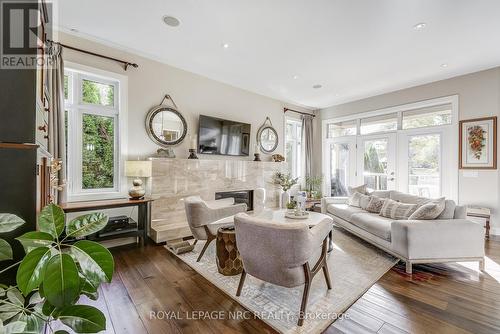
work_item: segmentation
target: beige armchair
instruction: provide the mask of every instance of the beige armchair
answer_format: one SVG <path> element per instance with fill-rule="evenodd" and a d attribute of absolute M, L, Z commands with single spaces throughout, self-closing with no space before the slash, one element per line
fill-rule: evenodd
<path fill-rule="evenodd" d="M 236 295 L 240 296 L 247 273 L 264 281 L 284 287 L 295 287 L 304 284 L 304 289 L 299 316 L 298 325 L 301 326 L 305 315 L 309 291 L 313 277 L 322 269 L 327 285 L 327 289 L 332 289 L 327 264 L 327 238 L 332 227 L 330 221 L 326 220 L 311 228 L 300 222 L 283 224 L 253 217 L 243 213 L 239 213 L 234 218 L 237 245 L 243 264 L 244 269 L 242 273 Z"/>
<path fill-rule="evenodd" d="M 210 244 L 216 237 L 218 228 L 228 224 L 213 224 L 219 220 L 247 210 L 247 204 L 234 204 L 234 198 L 228 198 L 212 201 L 204 201 L 198 196 L 191 196 L 184 200 L 186 214 L 188 223 L 191 231 L 196 240 L 207 240 L 197 260 L 199 262 Z"/>

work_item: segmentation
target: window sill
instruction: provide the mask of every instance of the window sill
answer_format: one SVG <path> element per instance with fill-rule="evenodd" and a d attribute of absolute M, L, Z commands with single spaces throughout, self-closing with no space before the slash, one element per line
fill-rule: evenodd
<path fill-rule="evenodd" d="M 128 198 L 127 194 L 126 194 L 119 192 L 104 192 L 100 193 L 89 193 L 74 195 L 68 195 L 67 203 L 74 202 L 89 201 L 106 200 L 115 199 L 119 199 Z"/>

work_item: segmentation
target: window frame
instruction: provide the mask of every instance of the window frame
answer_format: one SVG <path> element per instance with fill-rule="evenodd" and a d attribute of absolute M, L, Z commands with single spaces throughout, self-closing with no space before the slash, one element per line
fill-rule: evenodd
<path fill-rule="evenodd" d="M 292 161 L 292 170 L 289 170 L 289 172 L 294 178 L 298 177 L 298 178 L 302 177 L 302 155 L 302 121 L 298 118 L 287 116 L 285 118 L 284 134 L 285 142 L 285 159 L 286 157 L 287 144 L 290 142 L 292 143 L 292 158 L 295 162 Z M 289 139 L 286 134 L 288 125 L 289 123 L 293 123 L 294 131 L 297 138 Z M 298 127 L 301 129 L 299 134 Z M 298 159 L 299 155 L 301 159 Z M 287 163 L 288 166 L 288 160 Z"/>
<path fill-rule="evenodd" d="M 67 167 L 68 202 L 76 201 L 121 198 L 126 197 L 126 179 L 124 175 L 124 165 L 128 145 L 126 132 L 127 128 L 127 77 L 122 75 L 74 63 L 65 62 L 65 74 L 70 73 L 68 80 L 68 98 L 65 102 L 65 108 L 68 112 Z M 113 188 L 83 189 L 82 178 L 83 178 L 82 169 L 83 140 L 82 123 L 84 114 L 108 117 L 112 117 L 114 121 L 114 149 Z M 114 85 L 114 106 L 100 106 L 82 102 L 82 90 L 83 80 L 97 81 L 99 83 Z"/>

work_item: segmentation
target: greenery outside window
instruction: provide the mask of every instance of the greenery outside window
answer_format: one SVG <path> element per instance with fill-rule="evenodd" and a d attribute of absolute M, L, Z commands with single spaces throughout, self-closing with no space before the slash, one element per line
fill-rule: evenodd
<path fill-rule="evenodd" d="M 118 80 L 111 79 L 67 69 L 65 73 L 65 97 L 67 146 L 68 186 L 69 198 L 97 194 L 118 193 L 120 189 L 119 164 L 120 159 L 118 142 L 120 107 L 118 96 L 120 84 Z"/>
<path fill-rule="evenodd" d="M 452 123 L 452 108 L 451 104 L 442 105 L 424 108 L 405 111 L 402 114 L 402 129 L 409 129 L 425 127 L 434 126 L 448 125 Z"/>

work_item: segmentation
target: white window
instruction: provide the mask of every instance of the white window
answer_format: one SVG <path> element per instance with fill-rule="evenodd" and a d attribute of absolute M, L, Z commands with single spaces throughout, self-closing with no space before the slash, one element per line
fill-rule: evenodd
<path fill-rule="evenodd" d="M 101 75 L 101 71 L 95 70 L 95 72 L 66 68 L 65 73 L 65 88 L 66 132 L 68 184 L 68 201 L 74 200 L 119 197 L 122 187 L 121 174 L 123 146 L 118 139 L 124 130 L 121 111 L 122 107 L 121 93 L 122 94 L 120 78 L 106 77 Z"/>
<path fill-rule="evenodd" d="M 351 120 L 349 121 L 340 122 L 336 123 L 332 123 L 328 124 L 327 134 L 327 138 L 332 138 L 336 137 L 349 136 L 356 135 L 357 133 L 357 120 Z"/>
<path fill-rule="evenodd" d="M 390 114 L 361 119 L 360 133 L 363 135 L 366 134 L 378 133 L 382 132 L 393 131 L 397 130 L 398 120 L 397 114 L 396 113 Z"/>
<path fill-rule="evenodd" d="M 402 129 L 409 129 L 425 127 L 434 126 L 448 125 L 452 123 L 452 104 L 444 104 L 444 105 L 422 108 L 404 111 L 402 114 Z"/>
<path fill-rule="evenodd" d="M 301 143 L 302 137 L 302 121 L 290 118 L 286 118 L 286 161 L 288 165 L 288 169 L 293 177 L 300 177 L 301 175 L 302 160 L 301 156 L 302 152 L 301 153 L 302 147 Z"/>

